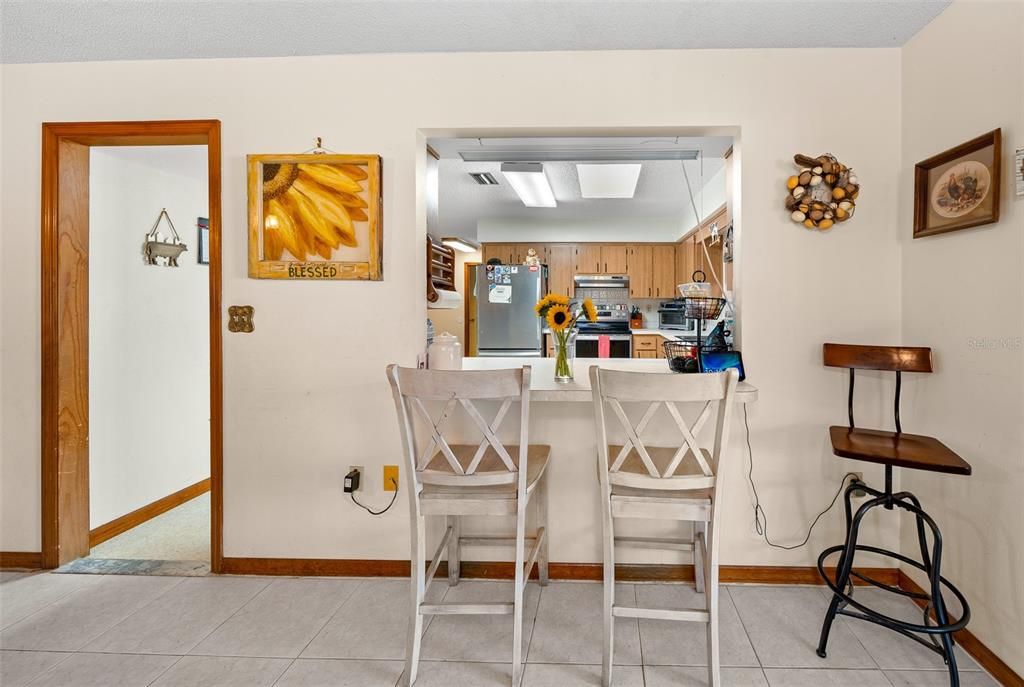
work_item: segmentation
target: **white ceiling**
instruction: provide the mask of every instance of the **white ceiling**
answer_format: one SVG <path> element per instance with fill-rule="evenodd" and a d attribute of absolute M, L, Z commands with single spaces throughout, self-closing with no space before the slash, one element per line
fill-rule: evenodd
<path fill-rule="evenodd" d="M 542 224 L 546 226 L 573 226 L 591 223 L 633 225 L 644 223 L 672 223 L 676 228 L 666 240 L 675 240 L 685 227 L 681 226 L 693 216 L 683 168 L 684 163 L 698 209 L 702 210 L 701 188 L 724 166 L 723 155 L 733 141 L 728 137 L 654 139 L 620 138 L 566 138 L 485 140 L 471 139 L 430 139 L 429 143 L 441 156 L 438 167 L 438 229 L 443 234 L 474 238 L 480 220 L 498 220 L 512 224 Z M 584 199 L 581 194 L 575 162 L 545 162 L 544 167 L 558 203 L 556 208 L 527 208 L 500 173 L 501 162 L 464 162 L 457 153 L 498 147 L 505 148 L 514 146 L 520 149 L 548 147 L 561 150 L 576 148 L 634 149 L 644 147 L 660 150 L 689 149 L 702 151 L 700 159 L 683 162 L 678 160 L 640 160 L 642 167 L 634 197 L 627 199 Z M 491 172 L 498 185 L 480 185 L 470 176 L 470 172 Z"/>
<path fill-rule="evenodd" d="M 15 63 L 149 59 L 325 55 L 350 53 L 449 52 L 718 48 L 899 47 L 950 4 L 950 0 L 481 0 L 103 0 L 0 0 L 0 62 Z"/>

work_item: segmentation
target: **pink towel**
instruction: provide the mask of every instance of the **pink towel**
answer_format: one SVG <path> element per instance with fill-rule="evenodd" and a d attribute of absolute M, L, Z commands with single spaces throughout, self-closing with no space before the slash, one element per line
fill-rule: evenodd
<path fill-rule="evenodd" d="M 598 358 L 610 358 L 610 337 L 607 335 L 600 335 L 598 338 Z"/>

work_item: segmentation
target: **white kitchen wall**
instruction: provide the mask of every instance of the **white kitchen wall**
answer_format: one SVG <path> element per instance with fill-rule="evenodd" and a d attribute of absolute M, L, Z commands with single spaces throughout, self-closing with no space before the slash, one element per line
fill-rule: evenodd
<path fill-rule="evenodd" d="M 904 408 L 904 430 L 937 436 L 974 466 L 968 478 L 905 470 L 901 485 L 918 495 L 943 532 L 943 575 L 964 590 L 974 613 L 969 629 L 1016 671 L 1024 676 L 1024 516 L 1020 507 L 1024 488 L 1024 198 L 1014 195 L 1013 152 L 1024 145 L 1024 3 L 1006 2 L 955 2 L 903 48 L 902 147 L 899 237 L 902 251 L 902 342 L 934 348 L 935 374 L 910 377 Z M 1001 217 L 999 223 L 920 239 L 912 239 L 913 164 L 997 127 L 1003 128 Z M 903 529 L 903 554 L 918 556 L 915 529 L 909 525 Z"/>
<path fill-rule="evenodd" d="M 209 355 L 208 266 L 198 264 L 196 219 L 208 215 L 206 146 L 159 146 L 90 149 L 89 321 L 90 526 L 94 528 L 209 477 Z M 166 208 L 188 250 L 179 257 L 179 267 L 145 265 L 141 252 L 144 234 L 149 231 L 162 208 Z M 168 241 L 172 233 L 165 219 L 158 230 Z"/>
<path fill-rule="evenodd" d="M 678 218 L 655 218 L 642 216 L 631 222 L 625 222 L 620 219 L 598 220 L 559 220 L 555 218 L 537 221 L 514 218 L 495 218 L 481 219 L 477 225 L 477 240 L 484 243 L 517 242 L 611 242 L 631 241 L 640 242 L 665 242 L 678 240 L 692 224 L 686 224 L 682 216 Z"/>
<path fill-rule="evenodd" d="M 400 462 L 400 440 L 384 369 L 389 362 L 413 365 L 422 346 L 425 317 L 425 196 L 418 182 L 425 171 L 424 135 L 695 135 L 737 135 L 737 281 L 745 362 L 761 397 L 750 409 L 756 480 L 776 540 L 799 541 L 816 513 L 829 503 L 848 464 L 832 456 L 825 428 L 845 417 L 845 375 L 820 364 L 823 341 L 894 342 L 899 336 L 897 196 L 900 164 L 899 51 L 895 49 L 808 49 L 326 56 L 322 57 L 5 65 L 3 80 L 3 411 L 0 550 L 39 551 L 39 228 L 40 122 L 218 117 L 223 123 L 224 305 L 252 304 L 256 312 L 253 334 L 224 334 L 224 551 L 227 556 L 408 559 L 408 516 L 403 507 L 373 519 L 347 500 L 340 487 L 348 464 L 367 467 L 365 502 L 384 503 L 380 466 Z M 384 281 L 363 283 L 262 281 L 247 278 L 245 154 L 305 150 L 316 135 L 338 152 L 380 153 L 384 160 Z M 855 220 L 824 234 L 792 224 L 782 204 L 793 154 L 830 152 L 856 168 L 864 186 Z M 725 474 L 724 564 L 813 565 L 819 550 L 841 539 L 841 515 L 834 511 L 820 522 L 807 547 L 789 552 L 767 547 L 755 533 L 741 441 Z M 856 64 L 843 73 L 843 106 L 812 112 L 792 76 L 818 64 Z M 891 385 L 864 379 L 864 423 L 882 422 Z M 569 508 L 566 519 L 550 526 L 570 531 L 598 527 L 597 514 Z M 867 540 L 897 547 L 896 529 L 871 526 Z M 345 89 L 324 88 L 342 78 Z M 600 561 L 599 548 L 583 558 Z M 873 479 L 878 471 L 858 465 Z"/>

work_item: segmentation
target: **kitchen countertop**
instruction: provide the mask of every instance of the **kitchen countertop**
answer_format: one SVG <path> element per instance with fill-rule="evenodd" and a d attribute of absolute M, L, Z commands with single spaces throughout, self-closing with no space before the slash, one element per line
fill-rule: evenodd
<path fill-rule="evenodd" d="M 680 335 L 680 331 L 656 329 L 645 328 L 639 329 L 630 329 L 628 333 L 635 335 L 659 335 L 669 340 L 677 340 Z M 550 328 L 545 327 L 541 330 L 543 334 L 551 334 Z"/>
<path fill-rule="evenodd" d="M 463 370 L 487 370 L 516 368 L 528 364 L 532 367 L 531 384 L 531 401 L 543 402 L 565 401 L 572 402 L 593 402 L 588 371 L 594 364 L 606 369 L 670 374 L 665 359 L 612 359 L 578 358 L 573 361 L 574 380 L 566 384 L 554 381 L 554 358 L 491 357 L 468 357 L 463 359 Z M 738 384 L 736 398 L 737 403 L 749 403 L 757 400 L 757 388 L 745 381 Z"/>

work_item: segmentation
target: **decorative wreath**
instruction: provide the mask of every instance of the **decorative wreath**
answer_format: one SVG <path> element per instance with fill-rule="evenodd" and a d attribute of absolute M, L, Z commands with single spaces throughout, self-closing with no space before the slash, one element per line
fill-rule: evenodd
<path fill-rule="evenodd" d="M 787 180 L 788 195 L 784 206 L 791 212 L 791 219 L 809 229 L 829 230 L 836 222 L 844 222 L 853 216 L 860 188 L 858 180 L 851 169 L 841 163 L 831 154 L 823 154 L 815 159 L 798 153 L 793 159 L 800 168 L 800 174 L 791 176 Z"/>

